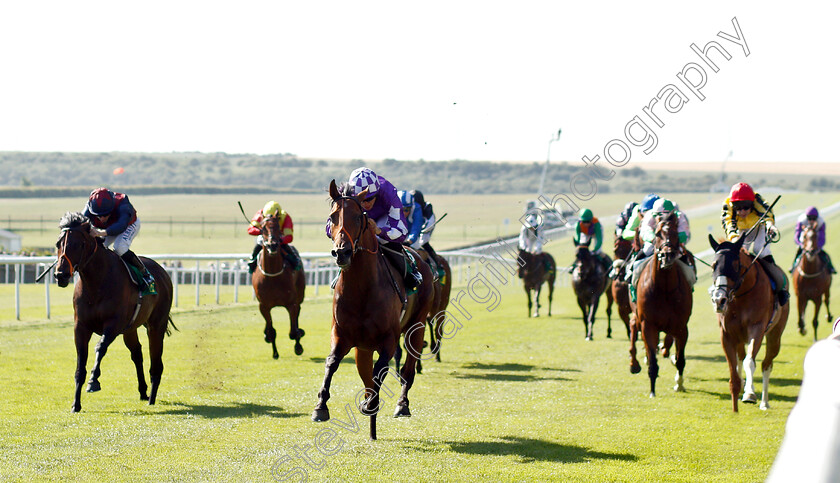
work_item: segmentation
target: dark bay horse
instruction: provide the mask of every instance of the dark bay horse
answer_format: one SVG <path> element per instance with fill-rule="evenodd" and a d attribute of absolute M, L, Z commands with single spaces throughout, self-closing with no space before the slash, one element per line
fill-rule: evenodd
<path fill-rule="evenodd" d="M 673 337 L 676 343 L 676 362 L 675 391 L 684 391 L 683 382 L 683 373 L 685 365 L 685 349 L 689 333 L 687 325 L 692 311 L 693 303 L 692 287 L 678 263 L 681 252 L 678 234 L 678 220 L 674 213 L 657 223 L 653 254 L 650 261 L 640 270 L 637 287 L 637 298 L 634 309 L 634 319 L 638 329 L 643 335 L 648 365 L 648 373 L 650 381 L 650 397 L 655 397 L 655 385 L 659 370 L 657 358 L 660 331 Z M 631 373 L 633 366 L 637 366 L 635 345 L 637 330 L 631 330 Z"/>
<path fill-rule="evenodd" d="M 589 341 L 593 340 L 594 335 L 593 331 L 596 313 L 598 308 L 601 295 L 607 291 L 607 307 L 608 329 L 607 336 L 611 337 L 610 321 L 612 310 L 612 291 L 607 289 L 610 282 L 603 264 L 586 246 L 577 246 L 572 274 L 572 284 L 582 315 L 585 331 L 585 339 Z"/>
<path fill-rule="evenodd" d="M 264 333 L 266 342 L 272 345 L 273 358 L 278 360 L 279 356 L 276 345 L 276 331 L 273 327 L 271 312 L 272 308 L 280 306 L 286 309 L 290 318 L 290 326 L 289 339 L 295 341 L 294 351 L 296 355 L 302 355 L 303 348 L 299 341 L 305 334 L 304 330 L 299 328 L 298 321 L 305 290 L 305 274 L 303 268 L 295 270 L 279 250 L 281 235 L 281 227 L 277 216 L 270 216 L 263 219 L 260 229 L 263 240 L 263 246 L 258 256 L 257 267 L 252 276 L 252 283 L 259 305 L 259 310 L 265 321 Z"/>
<path fill-rule="evenodd" d="M 753 387 L 753 377 L 756 357 L 766 336 L 765 355 L 762 365 L 763 387 L 761 409 L 769 409 L 769 381 L 773 365 L 773 360 L 779 353 L 782 335 L 789 315 L 789 303 L 779 307 L 772 289 L 770 277 L 743 247 L 743 237 L 739 237 L 735 242 L 717 242 L 709 235 L 710 246 L 715 250 L 713 265 L 713 285 L 711 298 L 716 310 L 721 331 L 721 341 L 729 367 L 730 378 L 729 383 L 733 412 L 738 412 L 738 395 L 741 389 L 741 379 L 738 366 L 743 360 L 743 367 L 746 377 L 742 401 L 746 403 L 756 403 L 756 397 Z"/>
<path fill-rule="evenodd" d="M 81 213 L 65 213 L 60 222 L 61 233 L 56 245 L 58 261 L 54 274 L 60 287 L 67 287 L 75 272 L 79 274 L 79 280 L 75 285 L 73 299 L 74 313 L 74 333 L 77 356 L 77 366 L 75 374 L 75 394 L 72 410 L 78 413 L 81 409 L 81 389 L 85 379 L 89 340 L 94 332 L 102 337 L 96 346 L 96 357 L 86 392 L 100 391 L 100 365 L 111 343 L 121 334 L 135 364 L 140 399 L 155 403 L 163 369 L 162 356 L 164 336 L 169 333 L 169 325 L 173 326 L 170 315 L 173 291 L 171 281 L 166 271 L 154 261 L 144 257 L 139 257 L 155 280 L 157 293 L 140 297 L 137 288 L 120 256 L 104 246 L 101 238 L 90 236 L 90 221 Z M 146 326 L 149 342 L 151 394 L 147 395 L 147 386 L 143 371 L 143 357 L 137 331 L 140 326 Z"/>
<path fill-rule="evenodd" d="M 611 293 L 617 307 L 619 316 L 624 323 L 626 328 L 628 339 L 630 339 L 630 318 L 632 311 L 628 286 L 628 282 L 624 280 L 626 272 L 626 265 L 628 257 L 632 249 L 632 241 L 618 237 L 615 239 L 614 248 L 616 273 L 611 285 Z"/>
<path fill-rule="evenodd" d="M 379 390 L 389 372 L 389 366 L 402 332 L 406 333 L 407 358 L 398 377 L 402 386 L 402 392 L 397 402 L 395 416 L 410 416 L 408 392 L 414 382 L 417 359 L 421 356 L 426 320 L 433 301 L 434 291 L 431 271 L 426 263 L 418 263 L 423 280 L 415 293 L 407 294 L 404 286 L 403 277 L 385 258 L 376 237 L 377 226 L 362 208 L 361 202 L 367 194 L 367 189 L 355 197 L 340 193 L 333 179 L 329 188 L 332 201 L 331 214 L 333 248 L 331 252 L 341 270 L 333 298 L 331 334 L 331 350 L 325 362 L 325 376 L 312 417 L 313 421 L 327 421 L 330 417 L 327 404 L 332 377 L 344 356 L 354 347 L 357 370 L 365 385 L 364 401 L 359 404 L 361 412 L 370 417 L 370 438 L 376 440 L 376 416 L 380 407 Z M 373 361 L 374 350 L 379 356 L 374 366 Z"/>
<path fill-rule="evenodd" d="M 519 249 L 519 259 L 525 263 L 520 268 L 519 275 L 523 280 L 526 293 L 528 297 L 528 317 L 532 317 L 532 309 L 534 309 L 533 316 L 538 318 L 541 305 L 539 300 L 542 284 L 548 281 L 548 315 L 551 316 L 551 306 L 556 276 L 556 265 L 553 257 L 549 254 L 544 252 L 538 255 Z"/>
<path fill-rule="evenodd" d="M 807 304 L 810 300 L 814 305 L 814 317 L 812 323 L 814 332 L 813 336 L 815 343 L 817 339 L 818 318 L 822 300 L 824 297 L 827 313 L 826 318 L 830 324 L 833 320 L 829 307 L 830 289 L 832 276 L 824 262 L 819 255 L 820 250 L 817 246 L 817 234 L 814 224 L 810 223 L 802 230 L 803 242 L 803 251 L 799 261 L 794 269 L 793 276 L 793 286 L 797 297 L 799 316 L 799 331 L 804 336 L 806 332 L 804 319 Z"/>

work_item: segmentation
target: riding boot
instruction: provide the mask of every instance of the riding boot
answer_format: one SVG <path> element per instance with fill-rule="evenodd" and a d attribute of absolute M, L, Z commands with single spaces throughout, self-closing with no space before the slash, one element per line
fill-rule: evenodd
<path fill-rule="evenodd" d="M 825 251 L 821 250 L 820 255 L 825 263 L 828 270 L 830 274 L 835 274 L 837 273 L 833 265 L 829 255 Z"/>
<path fill-rule="evenodd" d="M 417 266 L 404 249 L 403 245 L 395 242 L 385 242 L 381 247 L 386 257 L 403 276 L 407 291 L 415 290 L 422 282 L 422 276 L 418 271 Z"/>
<path fill-rule="evenodd" d="M 142 293 L 148 289 L 153 289 L 154 283 L 155 281 L 151 274 L 133 251 L 129 250 L 120 257 L 125 261 L 125 262 L 135 267 L 140 271 L 141 277 L 138 281 L 138 290 Z"/>
<path fill-rule="evenodd" d="M 788 302 L 790 295 L 787 289 L 787 278 L 781 268 L 776 265 L 772 255 L 768 255 L 759 259 L 763 262 L 763 265 L 774 282 L 776 287 L 776 292 L 775 292 L 781 306 L 783 306 Z"/>
<path fill-rule="evenodd" d="M 249 274 L 253 274 L 256 268 L 258 255 L 262 249 L 262 244 L 256 243 L 254 248 L 252 252 L 252 256 L 248 264 L 249 270 Z"/>
<path fill-rule="evenodd" d="M 800 245 L 797 249 L 797 251 L 789 272 L 789 273 L 793 273 L 794 270 L 799 260 L 802 253 L 802 248 Z"/>
<path fill-rule="evenodd" d="M 302 263 L 296 250 L 292 246 L 285 244 L 281 244 L 281 249 L 284 253 L 284 259 L 289 262 L 293 269 L 294 270 L 298 270 L 302 268 Z"/>
<path fill-rule="evenodd" d="M 438 256 L 435 250 L 431 246 L 428 242 L 424 244 L 423 243 L 422 248 L 427 251 L 433 261 L 434 261 L 436 270 L 438 275 L 438 279 L 442 280 L 445 276 L 445 270 L 441 265 L 437 263 Z"/>

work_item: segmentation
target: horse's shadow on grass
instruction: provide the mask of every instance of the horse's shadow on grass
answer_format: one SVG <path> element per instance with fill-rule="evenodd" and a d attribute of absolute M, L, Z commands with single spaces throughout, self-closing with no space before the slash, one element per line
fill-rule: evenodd
<path fill-rule="evenodd" d="M 798 396 L 791 396 L 775 393 L 772 390 L 773 383 L 771 379 L 771 389 L 769 399 L 771 405 L 775 401 L 796 402 Z M 721 400 L 726 401 L 732 400 L 729 392 L 719 392 L 696 389 L 692 392 L 714 396 Z M 757 395 L 760 399 L 761 396 L 761 390 L 759 386 Z M 743 390 L 739 394 L 739 401 L 743 394 Z"/>
<path fill-rule="evenodd" d="M 491 363 L 491 364 L 475 362 L 460 365 L 462 368 L 482 371 L 477 373 L 470 373 L 456 374 L 455 378 L 522 382 L 542 380 L 558 380 L 565 381 L 572 380 L 564 377 L 540 374 L 523 374 L 523 372 L 529 372 L 538 369 L 542 372 L 547 371 L 569 371 L 580 372 L 579 370 L 573 369 L 558 369 L 542 367 L 538 368 L 535 365 L 512 363 Z M 503 372 L 520 372 L 512 374 Z"/>
<path fill-rule="evenodd" d="M 277 418 L 291 418 L 305 416 L 303 413 L 294 413 L 286 412 L 280 407 L 249 403 L 221 403 L 217 405 L 212 405 L 175 403 L 170 403 L 162 401 L 158 401 L 158 406 L 166 406 L 166 409 L 156 411 L 152 410 L 155 414 L 168 415 L 191 415 L 210 419 L 227 418 L 246 418 L 262 416 L 267 416 Z"/>
<path fill-rule="evenodd" d="M 581 463 L 596 460 L 607 460 L 638 461 L 637 456 L 627 453 L 609 453 L 594 451 L 583 447 L 563 444 L 542 440 L 509 436 L 503 436 L 502 441 L 488 442 L 447 442 L 451 449 L 457 453 L 481 455 L 516 456 L 523 462 L 544 461 L 570 463 Z"/>

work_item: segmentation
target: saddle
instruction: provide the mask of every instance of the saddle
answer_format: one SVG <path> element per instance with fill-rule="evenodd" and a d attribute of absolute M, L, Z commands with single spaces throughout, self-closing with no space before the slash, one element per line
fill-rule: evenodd
<path fill-rule="evenodd" d="M 120 259 L 120 260 L 125 267 L 129 276 L 129 278 L 134 285 L 139 288 L 141 286 L 140 282 L 142 279 L 142 274 L 138 268 L 125 262 L 124 260 Z M 146 287 L 140 294 L 140 298 L 146 295 L 153 295 L 157 294 L 155 283 L 153 282 Z"/>

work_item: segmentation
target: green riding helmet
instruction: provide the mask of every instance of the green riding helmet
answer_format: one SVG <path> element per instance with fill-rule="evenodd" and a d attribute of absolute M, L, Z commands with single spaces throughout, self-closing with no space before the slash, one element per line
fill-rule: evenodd
<path fill-rule="evenodd" d="M 588 222 L 592 221 L 593 217 L 593 214 L 591 210 L 587 208 L 583 208 L 585 209 L 581 209 L 579 213 L 579 217 L 580 221 L 584 222 Z"/>

